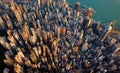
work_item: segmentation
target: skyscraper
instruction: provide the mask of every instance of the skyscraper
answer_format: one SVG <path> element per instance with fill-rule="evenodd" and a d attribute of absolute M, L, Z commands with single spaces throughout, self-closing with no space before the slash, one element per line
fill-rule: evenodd
<path fill-rule="evenodd" d="M 45 0 L 42 0 L 42 5 L 46 4 L 45 3 Z"/>
<path fill-rule="evenodd" d="M 22 18 L 18 11 L 19 10 L 15 10 L 15 15 L 17 19 L 18 22 L 21 23 L 22 23 Z"/>
<path fill-rule="evenodd" d="M 38 5 L 39 7 L 41 3 L 40 0 L 36 0 L 38 1 Z"/>
<path fill-rule="evenodd" d="M 110 25 L 108 26 L 106 26 L 105 29 L 100 37 L 101 41 L 103 42 L 106 38 L 112 29 L 112 26 Z"/>
<path fill-rule="evenodd" d="M 112 23 L 114 22 L 110 23 L 110 25 L 105 26 L 105 28 L 100 36 L 96 42 L 95 41 L 96 46 L 100 44 L 100 42 L 103 42 L 106 38 L 112 29 L 112 26 L 111 25 L 115 23 Z"/>
<path fill-rule="evenodd" d="M 5 28 L 4 23 L 1 17 L 0 18 L 0 29 L 4 29 Z"/>

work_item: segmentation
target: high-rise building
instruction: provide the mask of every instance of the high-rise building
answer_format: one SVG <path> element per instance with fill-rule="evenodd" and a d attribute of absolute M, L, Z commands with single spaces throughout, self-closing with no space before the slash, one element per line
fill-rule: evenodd
<path fill-rule="evenodd" d="M 13 29 L 13 25 L 11 21 L 12 20 L 7 20 L 7 26 L 9 29 Z"/>
<path fill-rule="evenodd" d="M 42 0 L 41 4 L 42 3 L 43 6 L 45 4 L 45 0 Z"/>
<path fill-rule="evenodd" d="M 2 19 L 6 21 L 9 20 L 10 20 L 10 18 L 8 14 L 6 13 L 5 12 L 2 16 Z"/>
<path fill-rule="evenodd" d="M 18 22 L 21 23 L 22 23 L 22 18 L 18 11 L 19 10 L 15 10 L 15 15 L 17 19 Z"/>
<path fill-rule="evenodd" d="M 2 18 L 0 16 L 0 29 L 4 29 L 5 28 L 4 23 Z"/>
<path fill-rule="evenodd" d="M 96 46 L 100 44 L 100 42 L 103 42 L 106 38 L 112 29 L 111 23 L 110 25 L 106 26 L 105 27 L 105 28 L 100 36 L 96 42 L 95 41 Z"/>
<path fill-rule="evenodd" d="M 81 31 L 83 28 L 84 31 L 90 26 L 91 22 L 91 18 L 88 18 L 86 17 L 83 22 L 82 26 L 81 27 Z"/>
<path fill-rule="evenodd" d="M 26 13 L 27 12 L 27 8 L 26 5 L 23 5 L 23 9 Z"/>
<path fill-rule="evenodd" d="M 38 1 L 38 5 L 39 7 L 41 3 L 40 0 L 36 0 Z"/>
<path fill-rule="evenodd" d="M 18 4 L 14 4 L 16 5 L 16 8 L 21 15 L 22 12 L 20 6 Z"/>
<path fill-rule="evenodd" d="M 101 35 L 100 38 L 102 42 L 104 41 L 112 29 L 112 28 L 111 24 L 110 26 L 106 26 L 105 29 Z"/>
<path fill-rule="evenodd" d="M 26 34 L 27 39 L 30 38 L 30 34 L 29 27 L 28 27 L 27 23 L 25 23 L 24 28 L 24 30 Z"/>

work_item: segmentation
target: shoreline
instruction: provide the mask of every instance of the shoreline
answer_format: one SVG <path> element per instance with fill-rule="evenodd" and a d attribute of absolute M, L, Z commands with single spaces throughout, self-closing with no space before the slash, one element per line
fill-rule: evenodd
<path fill-rule="evenodd" d="M 117 28 L 118 25 L 115 26 L 114 24 L 113 32 L 112 30 L 111 34 L 116 35 L 120 35 L 120 28 Z M 75 7 L 72 7 L 76 4 L 72 5 L 72 4 L 68 2 L 69 5 L 73 8 Z M 85 5 L 82 6 L 82 7 L 87 9 L 88 7 Z M 103 25 L 101 24 L 102 27 L 106 25 Z M 96 20 L 96 22 L 97 22 L 97 21 Z"/>
<path fill-rule="evenodd" d="M 75 2 L 79 1 L 77 2 L 81 2 L 82 5 L 88 5 L 86 6 L 95 8 L 96 12 L 95 16 L 93 17 L 95 17 L 97 21 L 99 21 L 103 23 L 107 23 L 113 20 L 116 20 L 117 21 L 116 24 L 117 27 L 120 27 L 119 22 L 120 24 L 120 19 L 119 21 L 120 17 L 120 14 L 119 16 L 120 10 L 120 9 L 117 8 L 120 6 L 120 2 L 115 1 L 113 0 L 109 1 L 109 0 L 104 1 L 104 0 L 99 1 L 93 0 L 84 0 L 86 1 L 82 0 L 78 0 L 74 1 L 75 0 L 69 0 L 71 1 L 68 0 L 68 2 L 74 5 L 75 3 Z"/>

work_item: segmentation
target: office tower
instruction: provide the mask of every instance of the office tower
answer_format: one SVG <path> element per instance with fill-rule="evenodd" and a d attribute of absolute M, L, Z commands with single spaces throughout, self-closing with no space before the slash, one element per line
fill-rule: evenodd
<path fill-rule="evenodd" d="M 94 10 L 94 9 L 90 7 L 90 8 L 87 9 L 86 16 L 91 17 L 93 16 Z"/>
<path fill-rule="evenodd" d="M 66 0 L 63 0 L 64 3 L 66 3 Z"/>
<path fill-rule="evenodd" d="M 33 50 L 30 55 L 30 57 L 33 63 L 37 62 L 37 58 L 35 52 Z"/>
<path fill-rule="evenodd" d="M 15 10 L 15 15 L 17 19 L 18 22 L 21 23 L 22 23 L 22 17 L 18 11 L 19 10 Z"/>
<path fill-rule="evenodd" d="M 31 35 L 30 34 L 29 28 L 26 22 L 25 21 L 24 30 L 24 31 L 26 34 L 27 39 L 30 38 Z"/>
<path fill-rule="evenodd" d="M 23 5 L 23 9 L 27 14 L 28 9 L 27 9 L 26 5 Z"/>
<path fill-rule="evenodd" d="M 76 2 L 75 7 L 76 10 L 80 10 L 80 2 Z"/>
<path fill-rule="evenodd" d="M 109 25 L 105 26 L 105 28 L 100 36 L 96 42 L 95 40 L 95 46 L 101 45 L 100 44 L 100 42 L 103 42 L 111 31 L 112 29 L 112 28 L 111 24 L 114 24 L 112 23 Z"/>
<path fill-rule="evenodd" d="M 32 24 L 34 29 L 37 29 L 37 25 L 35 20 L 33 20 Z"/>
<path fill-rule="evenodd" d="M 6 13 L 2 15 L 3 19 L 7 21 L 8 20 L 10 20 L 10 18 L 8 14 Z"/>
<path fill-rule="evenodd" d="M 39 57 L 39 52 L 37 51 L 39 51 L 37 47 L 33 47 L 34 53 L 35 53 L 37 58 Z"/>
<path fill-rule="evenodd" d="M 104 41 L 112 29 L 112 26 L 110 24 L 109 26 L 105 26 L 105 28 L 99 38 L 101 41 L 102 43 Z"/>
<path fill-rule="evenodd" d="M 9 29 L 13 29 L 13 25 L 11 21 L 12 20 L 7 20 L 7 26 Z"/>
<path fill-rule="evenodd" d="M 12 32 L 14 33 L 13 34 L 14 38 L 18 41 L 20 40 L 20 38 L 16 30 Z"/>
<path fill-rule="evenodd" d="M 11 36 L 12 34 L 11 35 L 12 31 L 10 30 L 8 30 L 6 31 L 8 36 Z"/>
<path fill-rule="evenodd" d="M 10 42 L 15 44 L 16 46 L 17 44 L 17 43 L 13 36 L 9 36 L 7 37 Z"/>
<path fill-rule="evenodd" d="M 25 47 L 25 45 L 22 39 L 21 40 L 21 36 L 19 36 L 19 33 L 15 30 L 14 32 L 13 30 L 13 35 L 16 40 L 20 46 L 21 47 Z"/>
<path fill-rule="evenodd" d="M 17 4 L 15 4 L 16 8 L 16 11 L 17 9 L 20 14 L 22 13 L 22 11 L 19 5 Z"/>
<path fill-rule="evenodd" d="M 25 59 L 25 57 L 22 51 L 18 51 L 17 55 L 15 57 L 16 62 L 18 62 L 20 64 L 24 64 L 23 59 L 24 57 Z"/>
<path fill-rule="evenodd" d="M 35 11 L 36 17 L 39 17 L 39 4 L 37 3 L 35 7 Z"/>
<path fill-rule="evenodd" d="M 92 23 L 92 19 L 90 17 L 88 24 L 87 22 L 87 27 L 89 27 Z"/>
<path fill-rule="evenodd" d="M 8 50 L 6 53 L 5 51 L 5 58 L 7 58 L 3 61 L 9 66 L 13 66 L 14 64 L 14 62 L 12 58 L 11 59 L 11 54 Z"/>
<path fill-rule="evenodd" d="M 3 5 L 3 3 L 4 2 L 0 1 L 0 5 Z"/>
<path fill-rule="evenodd" d="M 4 23 L 2 18 L 0 16 L 0 29 L 4 29 L 5 27 Z"/>
<path fill-rule="evenodd" d="M 88 8 L 86 13 L 85 16 L 86 16 L 83 22 L 83 24 L 81 28 L 81 29 L 85 30 L 91 25 L 93 21 L 91 17 L 92 17 L 93 13 L 94 10 L 92 8 Z"/>
<path fill-rule="evenodd" d="M 15 63 L 14 66 L 15 67 L 14 72 L 17 73 L 23 73 L 23 68 L 19 63 Z"/>
<path fill-rule="evenodd" d="M 34 13 L 32 13 L 31 16 L 32 21 L 35 22 L 36 14 Z"/>
<path fill-rule="evenodd" d="M 5 68 L 3 71 L 3 73 L 9 73 L 10 69 L 9 68 Z"/>
<path fill-rule="evenodd" d="M 67 31 L 66 28 L 67 27 L 63 27 L 62 29 L 61 27 L 61 35 L 64 36 L 65 36 Z"/>
<path fill-rule="evenodd" d="M 36 22 L 38 27 L 39 28 L 41 29 L 40 20 L 38 18 Z"/>
<path fill-rule="evenodd" d="M 50 4 L 51 4 L 53 0 L 50 0 Z"/>
<path fill-rule="evenodd" d="M 24 11 L 23 15 L 22 15 L 24 20 L 28 21 L 27 18 L 27 16 L 25 12 Z"/>
<path fill-rule="evenodd" d="M 26 41 L 27 41 L 27 35 L 25 31 L 24 30 L 20 30 L 18 31 L 22 37 L 23 40 Z"/>
<path fill-rule="evenodd" d="M 23 6 L 20 4 L 18 4 L 18 6 L 22 13 L 23 11 L 24 13 L 23 9 Z"/>
<path fill-rule="evenodd" d="M 32 33 L 32 35 L 29 40 L 30 40 L 30 42 L 33 46 L 35 44 L 37 40 L 35 32 L 36 31 L 32 28 L 30 28 L 30 29 Z"/>
<path fill-rule="evenodd" d="M 50 7 L 50 0 L 47 0 L 47 7 Z"/>
<path fill-rule="evenodd" d="M 82 30 L 86 31 L 88 27 L 92 24 L 92 19 L 87 17 L 86 17 L 83 22 L 82 27 L 81 25 L 81 30 L 84 29 Z"/>
<path fill-rule="evenodd" d="M 56 33 L 57 37 L 60 37 L 61 29 L 61 27 L 57 27 L 56 29 Z"/>
<path fill-rule="evenodd" d="M 39 7 L 41 3 L 41 0 L 37 0 L 38 4 Z"/>
<path fill-rule="evenodd" d="M 42 5 L 46 4 L 45 3 L 45 0 L 42 0 Z"/>
<path fill-rule="evenodd" d="M 103 42 L 106 38 L 112 29 L 112 26 L 110 25 L 108 26 L 106 26 L 104 31 L 102 33 L 100 37 L 101 41 Z"/>
<path fill-rule="evenodd" d="M 10 3 L 10 4 L 12 8 L 12 9 L 16 9 L 15 6 L 14 0 L 12 0 Z"/>
<path fill-rule="evenodd" d="M 0 44 L 2 44 L 4 48 L 9 49 L 7 50 L 11 51 L 11 47 L 6 38 L 7 37 L 0 37 Z"/>

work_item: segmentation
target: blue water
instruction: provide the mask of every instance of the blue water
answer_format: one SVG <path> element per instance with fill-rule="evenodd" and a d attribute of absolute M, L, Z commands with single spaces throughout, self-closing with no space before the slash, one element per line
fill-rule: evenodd
<path fill-rule="evenodd" d="M 95 9 L 96 13 L 94 16 L 94 19 L 101 22 L 103 24 L 107 23 L 113 20 L 117 21 L 116 25 L 119 27 L 120 25 L 120 0 L 66 0 L 73 6 L 74 6 L 76 2 L 81 2 L 81 5 L 85 5 L 89 7 L 91 7 Z"/>

